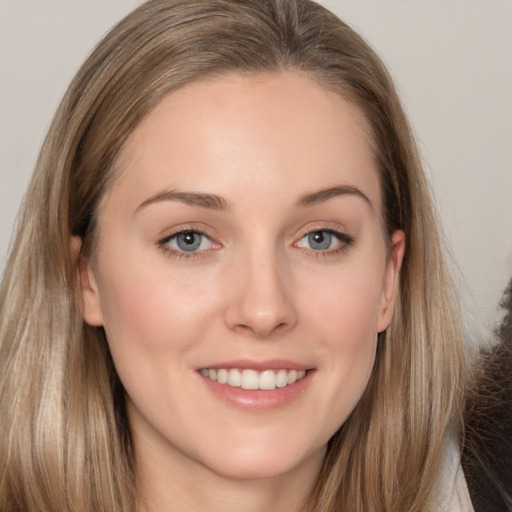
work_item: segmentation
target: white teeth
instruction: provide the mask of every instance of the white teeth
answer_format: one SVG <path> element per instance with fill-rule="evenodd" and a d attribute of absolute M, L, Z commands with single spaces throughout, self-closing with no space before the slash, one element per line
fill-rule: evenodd
<path fill-rule="evenodd" d="M 232 387 L 240 387 L 247 390 L 273 390 L 277 388 L 281 388 L 294 383 L 299 380 L 305 377 L 307 373 L 306 370 L 288 370 L 284 369 L 276 370 L 265 370 L 260 372 L 250 369 L 241 370 L 240 369 L 201 369 L 200 372 L 203 376 L 221 384 L 226 384 Z"/>
<path fill-rule="evenodd" d="M 279 370 L 276 376 L 276 387 L 280 388 L 288 385 L 288 373 L 286 370 L 282 369 L 283 370 Z"/>
<path fill-rule="evenodd" d="M 229 386 L 236 387 L 240 387 L 241 385 L 241 373 L 239 370 L 235 369 L 230 369 L 228 372 L 228 379 L 227 383 Z"/>
<path fill-rule="evenodd" d="M 272 390 L 276 388 L 276 374 L 271 370 L 266 370 L 260 374 L 259 379 L 259 389 L 266 390 Z"/>
<path fill-rule="evenodd" d="M 259 382 L 258 373 L 254 370 L 242 370 L 241 387 L 247 390 L 254 390 L 259 388 Z"/>
<path fill-rule="evenodd" d="M 228 381 L 228 371 L 224 369 L 219 369 L 217 373 L 217 380 L 219 383 L 226 384 Z"/>

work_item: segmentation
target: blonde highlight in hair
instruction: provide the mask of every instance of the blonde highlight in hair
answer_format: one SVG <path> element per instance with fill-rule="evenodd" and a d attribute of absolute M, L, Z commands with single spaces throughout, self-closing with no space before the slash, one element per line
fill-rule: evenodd
<path fill-rule="evenodd" d="M 254 74 L 288 70 L 304 73 L 353 102 L 364 113 L 371 128 L 371 142 L 380 173 L 384 202 L 384 226 L 388 235 L 398 228 L 405 231 L 407 244 L 395 314 L 390 328 L 380 336 L 376 365 L 369 384 L 355 411 L 330 441 L 325 461 L 311 499 L 310 512 L 427 510 L 436 480 L 448 430 L 457 426 L 465 374 L 458 311 L 445 268 L 430 195 L 410 129 L 389 75 L 376 55 L 355 32 L 326 9 L 308 0 L 149 0 L 112 29 L 85 62 L 70 85 L 46 137 L 22 211 L 0 293 L 0 461 L 0 510 L 5 511 L 134 511 L 138 507 L 136 462 L 124 402 L 124 391 L 114 369 L 102 329 L 86 326 L 81 317 L 77 274 L 81 256 L 70 250 L 72 236 L 81 237 L 86 253 L 95 241 L 97 203 L 115 178 L 116 157 L 133 130 L 165 95 L 192 81 L 231 73 Z"/>

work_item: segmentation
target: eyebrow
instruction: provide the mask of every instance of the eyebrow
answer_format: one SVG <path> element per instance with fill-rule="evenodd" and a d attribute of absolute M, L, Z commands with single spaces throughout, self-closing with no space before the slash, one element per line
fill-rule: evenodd
<path fill-rule="evenodd" d="M 230 209 L 228 201 L 222 197 L 214 194 L 190 192 L 182 192 L 174 190 L 165 190 L 155 194 L 144 201 L 137 207 L 136 212 L 141 210 L 152 204 L 164 201 L 177 201 L 192 206 L 219 211 L 226 211 Z M 360 197 L 372 208 L 372 204 L 369 198 L 358 188 L 350 185 L 341 185 L 322 189 L 302 195 L 295 203 L 295 208 L 303 208 L 315 205 L 328 200 L 334 197 L 346 195 L 355 195 Z"/>
<path fill-rule="evenodd" d="M 337 196 L 350 195 L 354 195 L 361 198 L 371 207 L 373 206 L 369 198 L 358 188 L 350 185 L 341 185 L 322 189 L 311 193 L 308 193 L 300 197 L 296 203 L 296 207 L 302 208 L 315 205 Z"/>
<path fill-rule="evenodd" d="M 214 194 L 190 192 L 182 192 L 174 190 L 165 190 L 154 195 L 145 200 L 137 207 L 136 211 L 146 208 L 148 205 L 164 201 L 177 201 L 191 206 L 220 211 L 225 211 L 229 209 L 229 203 L 223 198 Z"/>

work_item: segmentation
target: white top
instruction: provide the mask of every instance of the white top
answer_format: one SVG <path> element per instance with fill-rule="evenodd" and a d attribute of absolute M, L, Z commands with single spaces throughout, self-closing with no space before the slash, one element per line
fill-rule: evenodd
<path fill-rule="evenodd" d="M 448 443 L 441 471 L 439 477 L 437 498 L 435 500 L 432 507 L 432 512 L 474 512 L 460 461 L 460 455 L 457 444 L 452 438 Z"/>

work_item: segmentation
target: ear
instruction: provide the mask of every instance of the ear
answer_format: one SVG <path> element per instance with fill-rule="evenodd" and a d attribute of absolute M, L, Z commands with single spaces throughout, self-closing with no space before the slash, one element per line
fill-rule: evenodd
<path fill-rule="evenodd" d="M 81 253 L 82 239 L 76 235 L 71 238 L 70 248 L 73 260 L 76 261 L 77 274 L 76 279 L 77 288 L 81 297 L 81 311 L 85 322 L 92 326 L 99 326 L 103 325 L 103 318 L 101 310 L 100 296 L 95 275 L 89 258 L 84 258 Z"/>
<path fill-rule="evenodd" d="M 405 235 L 403 231 L 397 230 L 391 235 L 391 243 L 388 254 L 382 287 L 381 299 L 379 308 L 378 329 L 379 333 L 385 330 L 389 325 L 391 321 L 394 309 L 396 293 L 398 287 L 401 268 L 405 250 Z"/>

